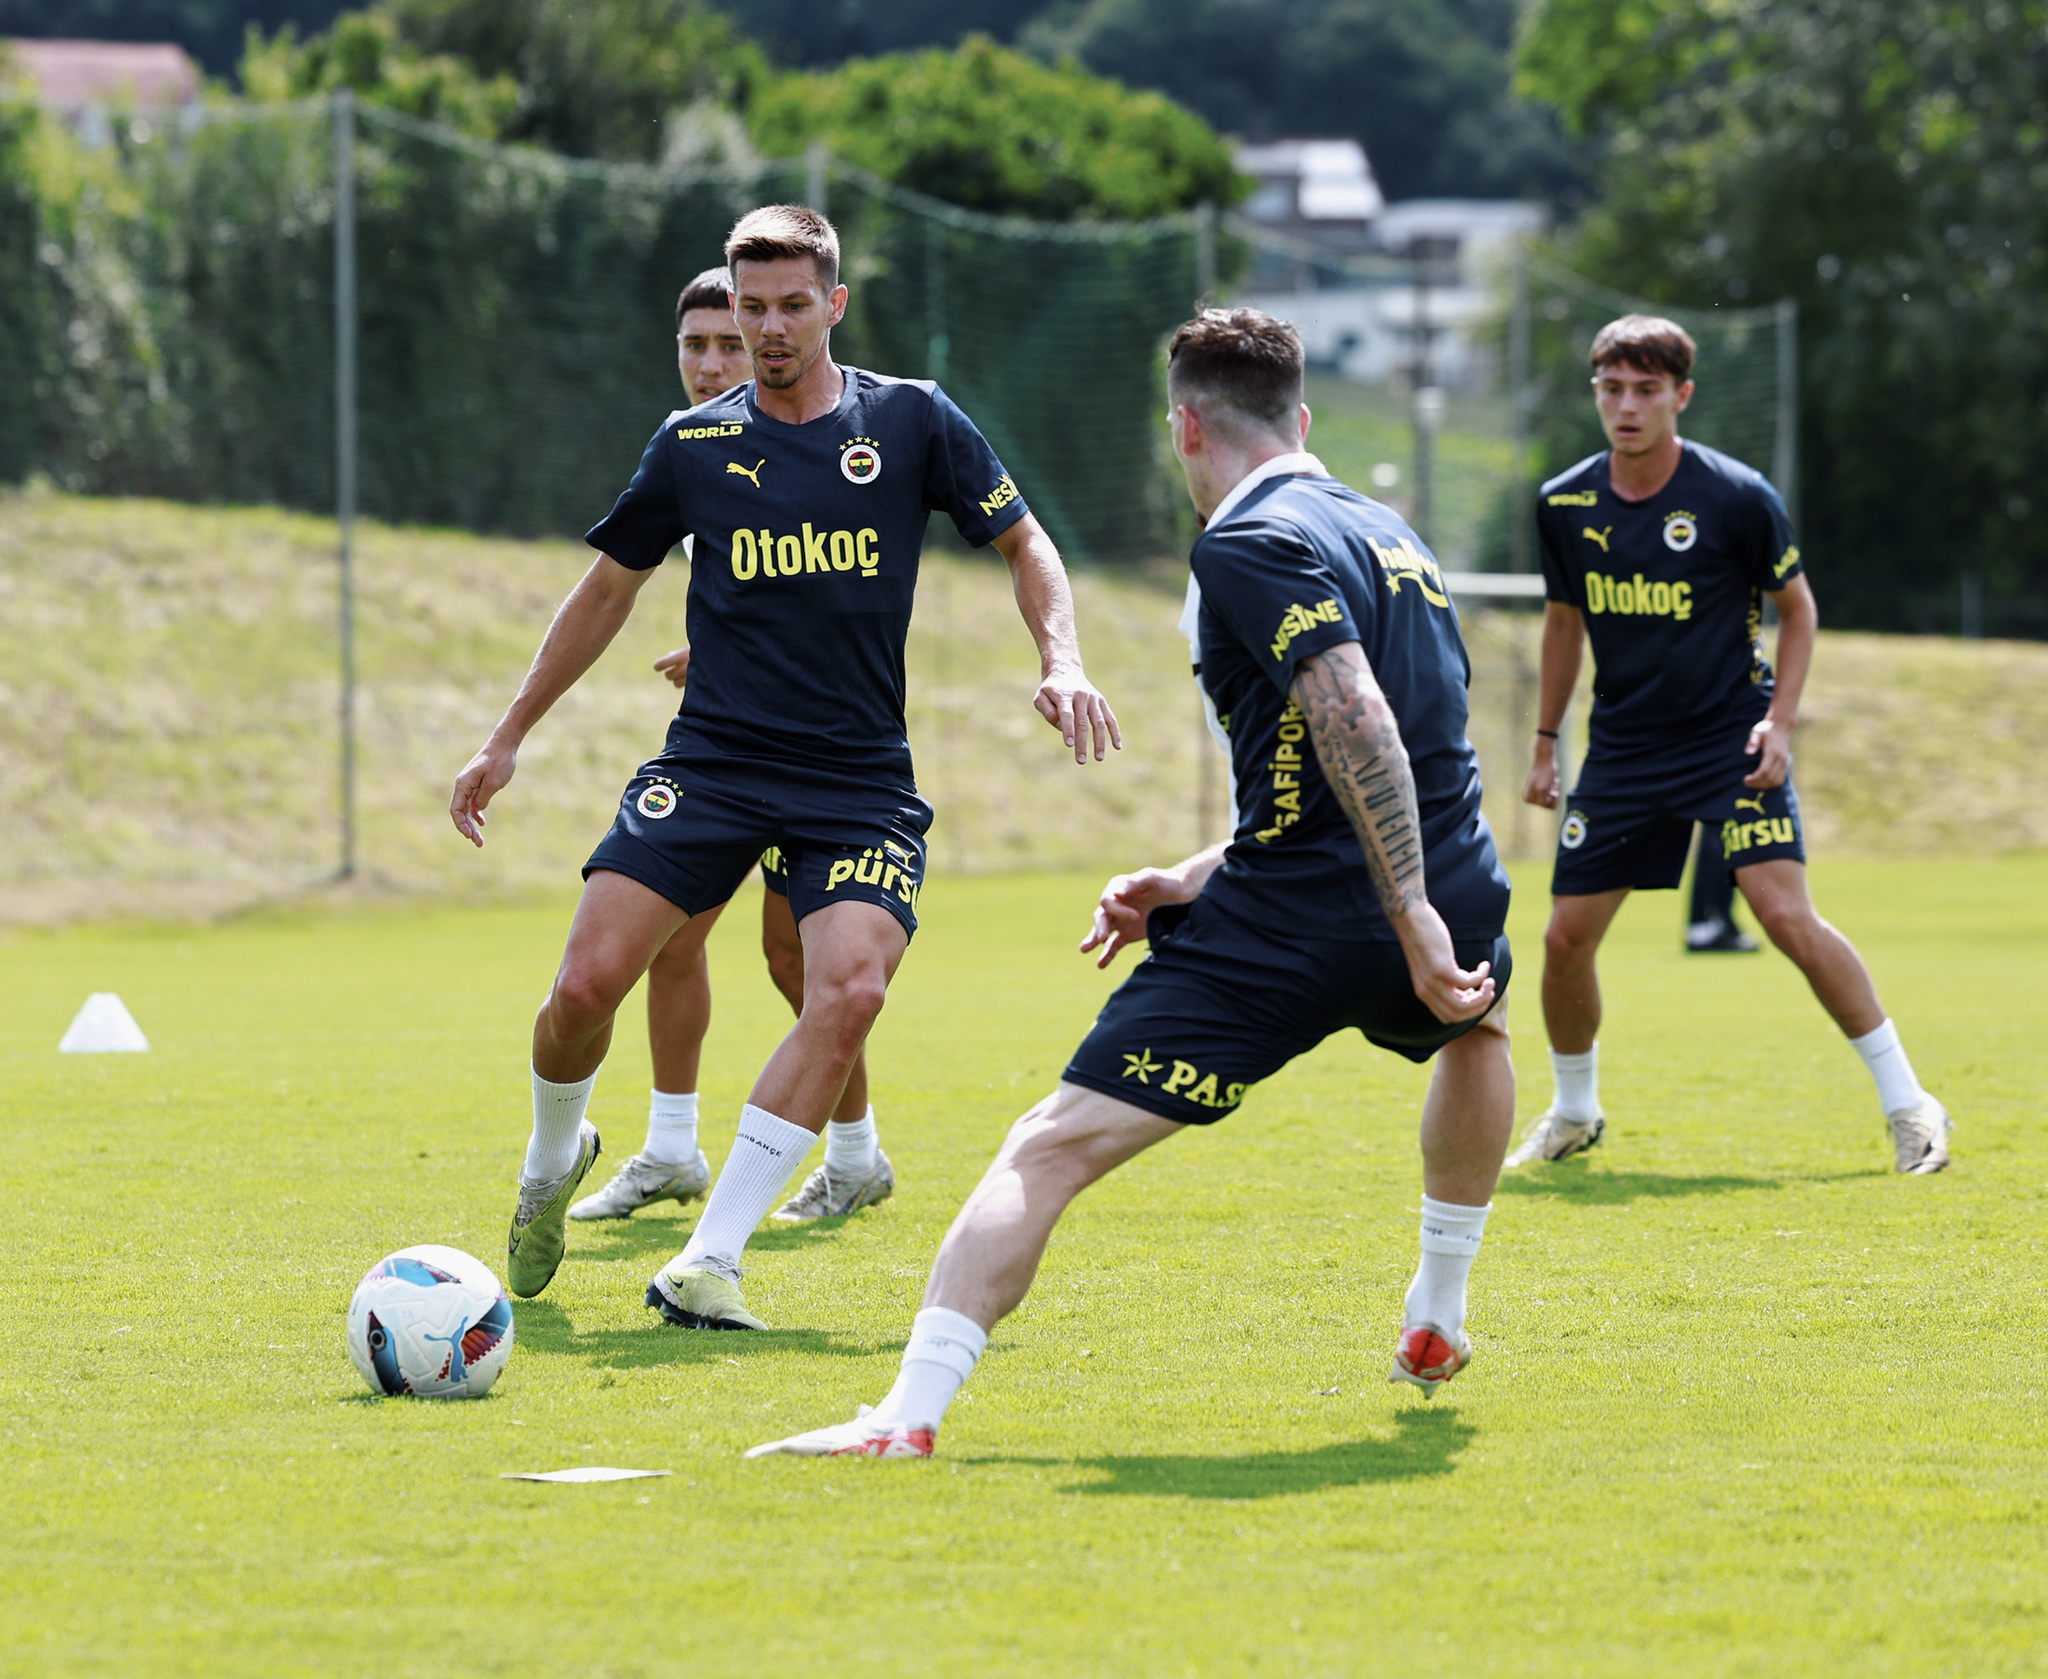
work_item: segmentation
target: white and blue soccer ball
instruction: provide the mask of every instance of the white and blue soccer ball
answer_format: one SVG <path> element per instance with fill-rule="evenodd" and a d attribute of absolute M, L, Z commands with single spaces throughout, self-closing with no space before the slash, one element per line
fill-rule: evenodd
<path fill-rule="evenodd" d="M 355 1366 L 375 1394 L 429 1398 L 473 1398 L 483 1396 L 504 1369 L 514 1345 L 511 1303 L 491 1268 L 468 1254 L 444 1245 L 423 1244 L 399 1250 L 372 1267 L 355 1291 L 348 1317 L 348 1347 Z"/>

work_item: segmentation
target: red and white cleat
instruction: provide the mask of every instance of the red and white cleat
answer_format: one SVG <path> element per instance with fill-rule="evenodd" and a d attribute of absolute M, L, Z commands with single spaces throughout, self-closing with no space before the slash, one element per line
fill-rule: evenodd
<path fill-rule="evenodd" d="M 1472 1351 L 1468 1338 L 1460 1330 L 1454 1343 L 1433 1325 L 1404 1326 L 1397 1344 L 1393 1367 L 1387 1378 L 1390 1383 L 1405 1381 L 1420 1388 L 1426 1397 L 1432 1397 L 1471 1361 Z"/>
<path fill-rule="evenodd" d="M 929 1458 L 934 1454 L 936 1431 L 928 1426 L 890 1423 L 870 1419 L 867 1407 L 862 1407 L 862 1414 L 853 1421 L 752 1447 L 744 1455 L 749 1459 L 779 1454 L 806 1456 L 855 1456 L 882 1459 Z"/>

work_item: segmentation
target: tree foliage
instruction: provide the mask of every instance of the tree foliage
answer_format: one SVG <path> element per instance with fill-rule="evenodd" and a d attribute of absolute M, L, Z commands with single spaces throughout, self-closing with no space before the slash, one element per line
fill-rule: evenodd
<path fill-rule="evenodd" d="M 1229 150 L 1203 119 L 1156 93 L 1137 92 L 1066 63 L 1054 67 L 974 36 L 957 49 L 856 60 L 833 71 L 784 75 L 763 88 L 750 109 L 750 127 L 763 153 L 793 156 L 814 140 L 887 179 L 965 208 L 1051 220 L 1143 218 L 1238 196 Z"/>
<path fill-rule="evenodd" d="M 289 28 L 268 42 L 253 36 L 242 67 L 246 87 L 258 97 L 288 97 L 347 85 L 372 101 L 504 140 L 529 142 L 575 156 L 651 161 L 663 153 L 665 121 L 674 110 L 699 100 L 741 101 L 766 72 L 763 58 L 722 16 L 695 0 L 382 0 L 366 12 L 345 13 L 325 32 L 301 44 Z"/>
<path fill-rule="evenodd" d="M 1872 627 L 1954 627 L 1959 571 L 1987 577 L 1993 624 L 2014 633 L 2048 634 L 2048 501 L 2034 481 L 2048 445 L 2048 11 L 2042 0 L 1886 0 L 1551 0 L 1523 44 L 1524 87 L 1554 100 L 1572 125 L 1605 141 L 1604 199 L 1574 233 L 1577 266 L 1607 283 L 1680 305 L 1796 297 L 1802 309 L 1802 469 L 1806 549 L 1831 616 Z"/>
<path fill-rule="evenodd" d="M 1360 136 L 1389 197 L 1569 193 L 1579 176 L 1576 158 L 1547 108 L 1518 100 L 1510 83 L 1517 0 L 1089 0 L 1076 8 L 1049 10 L 1019 36 L 1026 49 L 1049 56 L 1071 53 L 1097 72 L 1162 90 L 1225 130 L 1256 138 L 1276 134 L 1348 134 Z"/>

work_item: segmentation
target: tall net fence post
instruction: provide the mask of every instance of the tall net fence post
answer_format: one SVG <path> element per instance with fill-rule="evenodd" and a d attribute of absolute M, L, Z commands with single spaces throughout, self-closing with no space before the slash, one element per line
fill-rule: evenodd
<path fill-rule="evenodd" d="M 345 87 L 333 94 L 334 268 L 335 503 L 338 533 L 340 684 L 340 878 L 352 878 L 357 866 L 354 524 L 357 510 L 357 460 L 355 180 L 355 94 Z"/>
<path fill-rule="evenodd" d="M 1514 503 L 1510 510 L 1510 570 L 1521 574 L 1534 571 L 1533 538 L 1534 505 L 1530 493 L 1530 424 L 1534 393 L 1532 388 L 1529 256 L 1526 239 L 1515 240 L 1512 263 L 1512 291 L 1509 327 L 1509 391 Z"/>
<path fill-rule="evenodd" d="M 829 216 L 830 152 L 824 141 L 812 141 L 805 151 L 805 203 L 822 216 Z"/>
<path fill-rule="evenodd" d="M 1194 305 L 1197 310 L 1208 307 L 1215 301 L 1218 281 L 1217 250 L 1218 208 L 1213 200 L 1205 200 L 1198 206 L 1196 228 L 1196 294 Z"/>
<path fill-rule="evenodd" d="M 1799 306 L 1796 298 L 1786 297 L 1775 305 L 1777 336 L 1777 428 L 1772 473 L 1796 530 L 1799 512 L 1798 430 L 1799 378 L 1798 349 Z"/>

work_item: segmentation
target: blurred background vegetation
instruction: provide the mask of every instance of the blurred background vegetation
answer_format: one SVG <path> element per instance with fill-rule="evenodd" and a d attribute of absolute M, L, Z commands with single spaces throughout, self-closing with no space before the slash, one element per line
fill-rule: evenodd
<path fill-rule="evenodd" d="M 1993 632 L 2048 637 L 2048 534 L 2035 465 L 2048 447 L 2048 4 L 2029 0 L 1543 0 L 949 0 L 387 0 L 355 12 L 315 0 L 0 0 L 0 33 L 178 40 L 216 77 L 214 98 L 298 99 L 348 85 L 368 103 L 486 140 L 657 168 L 756 168 L 820 141 L 882 182 L 966 210 L 1078 225 L 1168 215 L 1238 197 L 1228 140 L 1286 134 L 1356 134 L 1389 197 L 1515 195 L 1548 211 L 1547 258 L 1609 289 L 1704 313 L 1795 299 L 1800 309 L 1800 518 L 1831 622 L 1891 629 L 1954 629 L 1959 579 L 1979 579 Z M 112 463 L 138 458 L 140 416 L 167 391 L 193 425 L 230 384 L 298 380 L 318 357 L 318 281 L 225 235 L 238 197 L 273 207 L 309 252 L 322 236 L 318 143 L 278 139 L 267 164 L 242 145 L 237 181 L 214 164 L 215 225 L 177 226 L 206 207 L 191 197 L 166 209 L 170 172 L 72 155 L 20 99 L 0 116 L 0 478 L 63 460 L 73 487 L 167 490 L 185 458 L 121 479 Z M 920 317 L 868 335 L 902 371 L 955 378 L 982 283 L 935 282 L 907 236 L 874 260 Z M 528 186 L 473 222 L 493 237 L 577 243 L 593 276 L 652 212 L 598 192 L 542 215 Z M 274 303 L 280 323 L 246 368 L 191 381 L 196 321 L 236 321 L 254 300 Z M 151 311 L 120 278 L 142 249 L 183 287 L 176 307 Z M 1567 427 L 1540 428 L 1513 481 L 1560 467 Z M 1172 532 L 1151 516 L 1095 550 L 1102 556 L 1169 544 Z M 1189 296 L 1200 259 L 1192 243 L 1144 271 Z M 1481 560 L 1505 564 L 1499 509 L 1464 521 Z M 1497 411 L 1444 450 L 1477 459 L 1508 435 Z M 454 232 L 412 239 L 409 276 L 445 262 Z M 317 507 L 322 469 L 308 463 L 280 499 Z M 1547 376 L 1561 389 L 1573 378 L 1569 345 Z M 297 426 L 311 464 L 322 422 Z M 1214 270 L 1227 285 L 1234 254 L 1225 238 Z"/>

